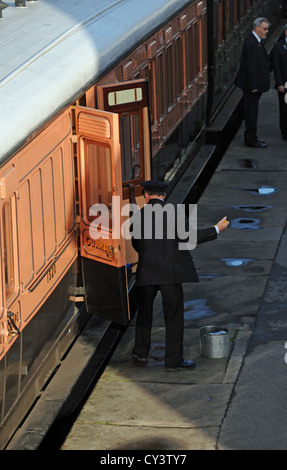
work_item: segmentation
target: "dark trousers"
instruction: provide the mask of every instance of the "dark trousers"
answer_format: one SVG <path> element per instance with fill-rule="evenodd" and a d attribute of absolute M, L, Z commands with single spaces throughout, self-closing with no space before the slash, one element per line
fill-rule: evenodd
<path fill-rule="evenodd" d="M 245 122 L 245 141 L 246 145 L 255 143 L 258 139 L 257 132 L 257 124 L 258 116 L 259 100 L 261 96 L 261 93 L 255 92 L 256 93 L 248 92 L 244 92 L 243 97 L 244 114 Z"/>
<path fill-rule="evenodd" d="M 278 92 L 279 104 L 279 123 L 282 136 L 287 137 L 287 104 L 285 101 L 285 93 L 287 92 L 286 89 L 284 93 Z"/>
<path fill-rule="evenodd" d="M 147 357 L 150 349 L 151 341 L 151 332 L 153 316 L 153 304 L 158 290 L 161 292 L 164 317 L 165 321 L 165 366 L 170 367 L 177 366 L 183 359 L 183 342 L 184 320 L 184 302 L 182 284 L 175 285 L 155 285 L 139 287 L 139 309 L 137 315 L 134 352 L 142 357 Z"/>

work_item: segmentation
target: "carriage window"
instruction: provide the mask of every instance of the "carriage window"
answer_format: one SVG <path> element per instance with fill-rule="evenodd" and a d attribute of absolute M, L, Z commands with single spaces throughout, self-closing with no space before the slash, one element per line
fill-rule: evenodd
<path fill-rule="evenodd" d="M 150 84 L 151 78 L 151 76 L 150 71 L 148 65 L 144 67 L 142 71 L 142 78 L 146 79 Z"/>
<path fill-rule="evenodd" d="M 207 46 L 206 42 L 207 34 L 207 15 L 205 14 L 202 19 L 202 40 L 203 48 L 202 46 L 203 52 L 202 51 L 203 57 L 203 67 L 206 67 L 207 65 L 208 60 L 207 55 Z"/>
<path fill-rule="evenodd" d="M 88 179 L 86 182 L 87 214 L 89 214 L 89 211 L 92 205 L 98 203 L 103 204 L 109 208 L 111 219 L 112 199 L 112 176 L 111 155 L 110 148 L 104 145 L 85 138 L 84 143 Z"/>
<path fill-rule="evenodd" d="M 122 177 L 123 181 L 127 182 L 132 180 L 139 179 L 141 175 L 141 162 L 140 141 L 139 118 L 139 114 L 120 115 L 120 139 L 121 145 Z"/>
<path fill-rule="evenodd" d="M 165 112 L 164 91 L 164 85 L 166 77 L 165 76 L 163 67 L 164 63 L 163 54 L 160 54 L 157 59 L 157 92 L 158 114 L 158 119 L 162 118 L 164 116 Z"/>
<path fill-rule="evenodd" d="M 120 90 L 114 91 L 108 94 L 108 102 L 109 106 L 114 106 L 131 103 L 142 101 L 143 97 L 142 88 L 130 88 L 132 89 Z"/>
<path fill-rule="evenodd" d="M 238 22 L 238 0 L 233 0 L 233 25 L 236 26 Z"/>
<path fill-rule="evenodd" d="M 182 42 L 180 38 L 179 37 L 176 41 L 175 46 L 175 80 L 176 98 L 179 98 L 184 87 L 183 80 L 183 76 L 182 63 L 183 65 L 182 58 L 183 54 L 182 53 Z"/>
<path fill-rule="evenodd" d="M 192 32 L 192 27 L 191 27 L 187 30 L 186 39 L 186 59 L 187 65 L 186 63 L 187 77 L 187 83 L 190 84 L 194 78 L 194 69 L 192 57 L 192 47 L 193 43 Z"/>
<path fill-rule="evenodd" d="M 227 37 L 230 32 L 230 3 L 228 0 L 225 5 L 225 34 Z"/>
<path fill-rule="evenodd" d="M 223 1 L 221 0 L 219 0 L 218 7 L 218 17 L 217 21 L 218 29 L 218 45 L 222 44 L 225 38 L 224 34 L 224 30 L 223 11 L 224 13 L 223 6 Z"/>
<path fill-rule="evenodd" d="M 167 89 L 168 107 L 171 107 L 174 103 L 174 92 L 173 79 L 174 75 L 173 70 L 173 45 L 170 45 L 167 49 L 167 71 L 166 75 L 167 85 Z"/>
<path fill-rule="evenodd" d="M 244 0 L 243 3 L 243 15 L 245 15 L 247 11 L 248 6 L 247 5 L 247 0 Z"/>
<path fill-rule="evenodd" d="M 142 73 L 142 78 L 148 80 L 149 87 L 150 105 L 150 117 L 151 125 L 155 124 L 154 123 L 154 112 L 155 114 L 154 108 L 154 104 L 153 93 L 154 87 L 153 82 L 154 84 L 153 77 L 153 73 L 155 64 L 153 60 L 150 65 L 150 67 L 148 66 L 144 67 Z"/>
<path fill-rule="evenodd" d="M 3 255 L 4 269 L 5 281 L 6 299 L 10 296 L 14 289 L 15 280 L 14 277 L 14 263 L 13 248 L 12 225 L 12 208 L 11 199 L 3 205 L 2 211 L 3 233 Z"/>
<path fill-rule="evenodd" d="M 197 23 L 194 23 L 187 31 L 187 50 L 186 54 L 187 60 L 187 80 L 189 84 L 193 81 L 200 71 L 200 64 L 199 49 L 196 45 L 200 42 L 198 40 L 199 28 Z"/>

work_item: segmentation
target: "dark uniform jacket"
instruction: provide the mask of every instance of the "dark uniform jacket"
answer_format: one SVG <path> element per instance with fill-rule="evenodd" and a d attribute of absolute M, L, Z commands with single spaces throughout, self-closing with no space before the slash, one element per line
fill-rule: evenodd
<path fill-rule="evenodd" d="M 167 284 L 177 284 L 189 282 L 198 282 L 198 278 L 194 264 L 189 250 L 179 250 L 179 243 L 183 242 L 177 237 L 174 239 L 168 239 L 166 235 L 167 233 L 167 221 L 165 220 L 163 224 L 163 235 L 162 239 L 156 239 L 153 228 L 151 239 L 147 239 L 142 236 L 138 239 L 132 238 L 132 244 L 134 248 L 138 253 L 139 257 L 138 265 L 136 275 L 136 286 Z M 197 243 L 203 243 L 217 238 L 217 233 L 215 227 L 197 230 Z M 141 209 L 139 217 L 141 218 L 142 227 L 142 233 L 144 228 L 144 223 L 154 225 L 154 220 L 148 219 L 144 219 L 145 208 L 149 205 L 160 204 L 164 207 L 164 202 L 158 199 L 151 199 L 148 204 Z"/>
<path fill-rule="evenodd" d="M 274 47 L 272 51 L 272 65 L 274 73 L 275 81 L 275 87 L 284 86 L 287 81 L 287 44 L 285 38 L 277 42 Z"/>
<path fill-rule="evenodd" d="M 242 51 L 240 66 L 235 84 L 245 92 L 251 91 L 256 89 L 260 93 L 269 91 L 270 85 L 270 70 L 269 59 L 265 49 L 262 43 L 259 43 L 253 33 L 250 33 L 245 40 Z"/>

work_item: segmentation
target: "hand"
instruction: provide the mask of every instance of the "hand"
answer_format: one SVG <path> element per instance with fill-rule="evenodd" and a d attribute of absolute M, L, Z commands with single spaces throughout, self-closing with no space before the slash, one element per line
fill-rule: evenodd
<path fill-rule="evenodd" d="M 278 91 L 282 93 L 286 92 L 285 91 L 285 88 L 283 84 L 282 86 L 278 86 Z"/>
<path fill-rule="evenodd" d="M 222 219 L 216 224 L 220 232 L 226 230 L 230 223 L 227 219 L 226 215 L 223 219 Z"/>

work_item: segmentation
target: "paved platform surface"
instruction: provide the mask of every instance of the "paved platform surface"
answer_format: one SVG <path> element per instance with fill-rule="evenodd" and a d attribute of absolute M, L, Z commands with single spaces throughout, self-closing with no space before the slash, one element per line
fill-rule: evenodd
<path fill-rule="evenodd" d="M 214 241 L 197 247 L 193 254 L 200 277 L 199 284 L 184 284 L 185 300 L 185 358 L 194 360 L 198 367 L 192 371 L 166 372 L 164 366 L 164 323 L 160 296 L 156 298 L 151 350 L 148 364 L 142 364 L 131 358 L 134 338 L 134 319 L 130 324 L 103 374 L 62 446 L 62 450 L 188 450 L 287 449 L 287 411 L 285 401 L 287 385 L 287 364 L 285 360 L 287 344 L 287 210 L 287 142 L 283 141 L 278 126 L 278 108 L 275 89 L 262 96 L 260 104 L 259 133 L 268 143 L 268 149 L 246 148 L 243 144 L 243 124 L 239 130 L 198 204 L 199 226 L 210 226 L 227 214 L 231 227 Z M 233 337 L 231 354 L 228 358 L 214 359 L 201 357 L 199 328 L 208 324 L 229 328 Z"/>

